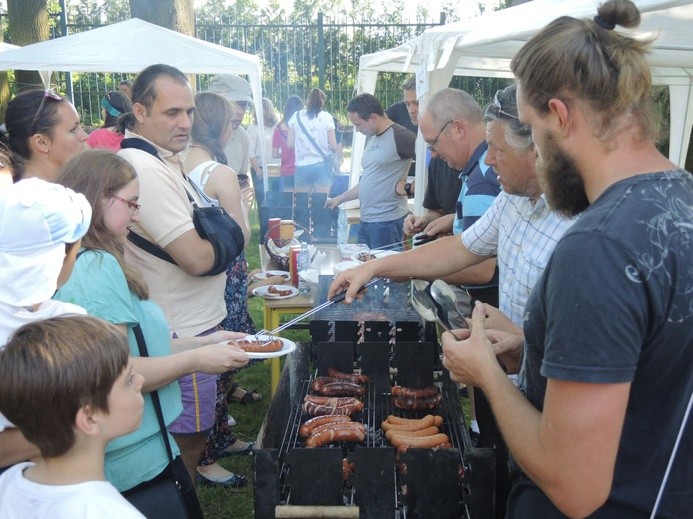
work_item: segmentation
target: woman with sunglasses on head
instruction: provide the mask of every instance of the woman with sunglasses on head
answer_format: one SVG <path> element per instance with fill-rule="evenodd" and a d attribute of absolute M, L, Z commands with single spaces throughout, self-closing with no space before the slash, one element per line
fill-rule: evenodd
<path fill-rule="evenodd" d="M 90 133 L 86 142 L 88 147 L 106 149 L 116 152 L 120 149 L 120 145 L 124 137 L 124 127 L 118 124 L 120 117 L 124 114 L 132 111 L 132 102 L 123 92 L 115 91 L 109 91 L 101 101 L 102 111 L 102 117 L 104 121 L 103 127 Z"/>
<path fill-rule="evenodd" d="M 5 117 L 9 146 L 21 161 L 17 169 L 15 180 L 34 177 L 53 182 L 59 168 L 83 149 L 87 136 L 80 123 L 80 118 L 74 106 L 64 97 L 52 90 L 31 89 L 20 93 L 9 102 Z"/>
<path fill-rule="evenodd" d="M 237 177 L 232 169 L 226 165 L 227 160 L 224 149 L 234 129 L 230 122 L 234 115 L 232 107 L 225 98 L 215 92 L 200 92 L 195 97 L 195 116 L 191 132 L 191 144 L 184 164 L 189 180 L 210 199 L 210 204 L 221 205 L 240 226 L 246 243 L 250 236 L 250 228 L 247 219 L 247 212 L 241 198 L 241 192 Z M 214 424 L 208 438 L 204 452 L 197 468 L 197 480 L 206 485 L 240 487 L 248 482 L 244 476 L 232 473 L 220 466 L 217 461 L 222 457 L 234 454 L 250 454 L 253 444 L 236 439 L 229 425 L 227 397 L 235 391 L 242 397 L 246 395 L 254 396 L 254 392 L 246 392 L 233 383 L 232 372 L 227 372 L 217 377 L 217 388 Z M 247 294 L 246 290 L 247 266 L 243 252 L 228 266 L 225 293 L 227 316 L 221 325 L 227 330 L 255 333 L 256 329 L 247 309 Z"/>
<path fill-rule="evenodd" d="M 248 363 L 247 354 L 240 349 L 220 343 L 246 335 L 222 330 L 203 337 L 173 339 L 162 309 L 149 298 L 149 289 L 140 274 L 124 260 L 124 246 L 129 226 L 139 220 L 139 184 L 135 171 L 127 161 L 105 150 L 87 150 L 66 164 L 59 173 L 58 182 L 84 194 L 93 207 L 92 224 L 84 238 L 72 275 L 66 284 L 56 293 L 54 298 L 79 304 L 91 315 L 102 318 L 116 325 L 128 338 L 134 369 L 144 376 L 145 409 L 142 424 L 136 431 L 113 441 L 107 446 L 105 471 L 107 478 L 126 497 L 168 471 L 169 459 L 149 392 L 156 390 L 159 395 L 165 423 L 169 425 L 182 411 L 181 395 L 177 379 L 194 371 L 213 375 L 242 367 Z M 188 473 L 180 459 L 180 451 L 169 435 L 174 458 L 173 470 L 182 483 L 190 518 L 202 516 Z M 141 358 L 134 330 L 135 325 L 140 325 L 150 358 Z M 158 517 L 145 510 L 140 510 L 148 517 Z"/>

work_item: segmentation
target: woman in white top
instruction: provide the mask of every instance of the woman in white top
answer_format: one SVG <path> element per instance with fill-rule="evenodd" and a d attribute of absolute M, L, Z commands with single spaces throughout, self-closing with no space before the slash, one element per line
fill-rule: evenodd
<path fill-rule="evenodd" d="M 323 110 L 326 98 L 325 93 L 316 87 L 310 91 L 306 103 L 306 108 L 294 114 L 289 123 L 288 147 L 294 148 L 296 168 L 294 182 L 295 192 L 313 192 L 328 193 L 332 172 L 332 161 L 329 155 L 337 150 L 338 146 L 336 139 L 334 121 L 331 115 Z"/>
<path fill-rule="evenodd" d="M 246 244 L 250 236 L 250 229 L 247 219 L 247 212 L 241 197 L 241 192 L 235 172 L 226 165 L 225 147 L 233 132 L 230 121 L 233 116 L 231 106 L 225 98 L 213 92 L 200 92 L 195 97 L 196 112 L 191 133 L 191 145 L 184 164 L 188 176 L 206 195 L 225 209 L 241 227 Z M 244 476 L 231 473 L 218 464 L 217 460 L 221 457 L 233 454 L 250 454 L 253 445 L 236 439 L 228 424 L 227 395 L 237 389 L 232 380 L 231 371 L 219 376 L 217 380 L 217 399 L 214 426 L 208 438 L 206 448 L 197 468 L 197 480 L 203 484 L 234 487 L 244 486 L 247 482 Z M 228 266 L 225 296 L 228 317 L 221 324 L 226 330 L 255 333 L 256 329 L 247 310 L 246 291 L 247 267 L 245 255 L 241 254 Z"/>

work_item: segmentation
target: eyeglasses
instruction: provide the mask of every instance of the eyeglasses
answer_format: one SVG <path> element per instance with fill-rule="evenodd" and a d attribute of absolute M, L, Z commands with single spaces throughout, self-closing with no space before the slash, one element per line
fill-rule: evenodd
<path fill-rule="evenodd" d="M 442 134 L 446 129 L 454 120 L 448 120 L 443 126 L 436 136 L 431 142 L 427 144 L 427 148 L 432 152 L 436 152 L 436 148 L 439 140 Z"/>
<path fill-rule="evenodd" d="M 132 212 L 140 211 L 141 205 L 135 202 L 128 200 L 125 199 L 116 195 L 111 195 L 111 198 L 113 198 L 127 205 Z"/>
<path fill-rule="evenodd" d="M 44 108 L 47 99 L 52 99 L 55 101 L 62 101 L 62 97 L 52 89 L 46 89 L 43 96 L 33 120 L 31 130 L 31 135 L 34 135 L 36 132 L 36 126 Z"/>
<path fill-rule="evenodd" d="M 512 119 L 518 120 L 519 122 L 519 117 L 508 112 L 503 110 L 500 102 L 498 98 L 499 93 L 503 92 L 501 91 L 503 90 L 498 90 L 495 95 L 493 100 L 493 104 L 498 114 L 503 115 Z"/>

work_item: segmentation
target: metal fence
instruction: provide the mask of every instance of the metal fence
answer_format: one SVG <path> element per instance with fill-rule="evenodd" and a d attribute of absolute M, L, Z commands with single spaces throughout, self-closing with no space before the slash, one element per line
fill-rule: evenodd
<path fill-rule="evenodd" d="M 345 107 L 354 94 L 354 88 L 360 56 L 397 46 L 417 36 L 429 27 L 445 23 L 445 15 L 441 13 L 439 24 L 393 24 L 344 22 L 319 13 L 316 21 L 302 24 L 288 23 L 272 25 L 259 24 L 234 24 L 227 20 L 197 18 L 195 35 L 200 39 L 258 56 L 261 60 L 263 72 L 262 83 L 263 95 L 272 101 L 279 115 L 288 96 L 297 95 L 304 99 L 312 88 L 320 86 L 327 94 L 326 110 L 335 115 L 342 124 L 348 123 Z M 68 73 L 54 75 L 53 80 L 60 91 L 72 93 L 75 105 L 86 127 L 100 125 L 100 100 L 106 91 L 116 89 L 121 79 L 134 79 L 128 75 L 108 73 L 72 73 L 72 89 L 67 86 Z M 482 104 L 491 99 L 496 90 L 506 85 L 508 80 L 456 77 L 450 86 L 467 90 Z M 374 93 L 385 107 L 402 98 L 401 86 L 407 74 L 381 73 Z M 71 34 L 97 28 L 98 24 L 61 24 L 56 20 L 53 37 L 58 37 L 66 31 Z M 209 80 L 207 76 L 201 75 L 196 78 L 198 90 L 204 90 Z"/>

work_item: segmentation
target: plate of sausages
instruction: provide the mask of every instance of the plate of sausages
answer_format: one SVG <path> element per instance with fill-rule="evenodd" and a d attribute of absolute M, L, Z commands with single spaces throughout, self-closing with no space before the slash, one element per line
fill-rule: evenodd
<path fill-rule="evenodd" d="M 263 335 L 248 335 L 246 338 L 228 342 L 228 344 L 235 344 L 245 351 L 250 359 L 265 359 L 282 356 L 292 352 L 296 349 L 296 344 L 292 341 L 280 337 Z"/>
<path fill-rule="evenodd" d="M 267 299 L 284 299 L 292 297 L 298 294 L 298 289 L 290 285 L 268 285 L 258 287 L 253 290 L 254 295 Z"/>

